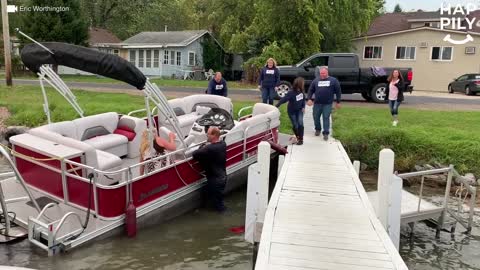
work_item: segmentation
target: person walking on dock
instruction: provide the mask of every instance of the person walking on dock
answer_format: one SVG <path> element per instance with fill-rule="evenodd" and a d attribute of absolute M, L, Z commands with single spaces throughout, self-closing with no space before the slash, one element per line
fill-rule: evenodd
<path fill-rule="evenodd" d="M 302 145 L 303 143 L 304 131 L 303 118 L 305 110 L 305 105 L 304 84 L 304 80 L 302 77 L 298 77 L 294 80 L 292 89 L 277 103 L 276 107 L 280 106 L 284 103 L 288 101 L 288 105 L 287 109 L 288 115 L 291 121 L 293 131 L 297 139 L 297 145 Z"/>
<path fill-rule="evenodd" d="M 207 193 L 209 197 L 213 202 L 215 209 L 220 212 L 224 212 L 226 209 L 224 203 L 223 192 L 225 188 L 227 178 L 226 169 L 226 161 L 227 157 L 226 148 L 227 148 L 226 143 L 222 140 L 220 140 L 220 131 L 218 127 L 209 127 L 207 134 L 207 144 L 202 146 L 192 154 L 194 159 L 198 161 L 205 171 L 207 180 Z"/>
<path fill-rule="evenodd" d="M 330 125 L 330 117 L 332 109 L 332 104 L 334 100 L 334 94 L 336 97 L 336 108 L 340 109 L 341 93 L 341 89 L 339 81 L 335 78 L 328 75 L 328 67 L 322 66 L 319 71 L 320 77 L 314 79 L 310 85 L 307 98 L 308 100 L 307 105 L 310 106 L 314 105 L 313 110 L 313 116 L 315 128 L 315 136 L 319 136 L 322 130 L 320 119 L 321 115 L 323 119 L 323 139 L 328 140 Z M 312 95 L 315 94 L 315 98 L 313 101 Z"/>

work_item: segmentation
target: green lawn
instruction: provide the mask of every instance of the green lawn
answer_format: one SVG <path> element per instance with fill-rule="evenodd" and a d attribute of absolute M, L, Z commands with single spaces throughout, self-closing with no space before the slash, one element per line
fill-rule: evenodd
<path fill-rule="evenodd" d="M 400 109 L 400 121 L 398 127 L 392 127 L 390 114 L 387 108 L 356 108 L 346 106 L 334 114 L 334 136 L 343 143 L 352 160 L 359 160 L 367 164 L 372 168 L 377 168 L 379 151 L 383 148 L 391 148 L 396 154 L 396 170 L 412 170 L 415 164 L 431 163 L 436 161 L 446 165 L 451 164 L 455 165 L 456 169 L 462 172 L 473 172 L 476 176 L 480 176 L 480 112 L 430 111 L 410 109 Z"/>
<path fill-rule="evenodd" d="M 385 147 L 391 148 L 396 153 L 396 169 L 404 171 L 413 169 L 414 165 L 437 161 L 443 164 L 454 164 L 460 172 L 472 172 L 480 177 L 479 159 L 480 155 L 480 112 L 450 112 L 401 109 L 399 126 L 392 127 L 388 108 L 359 108 L 346 106 L 334 113 L 334 136 L 343 143 L 352 160 L 359 160 L 369 165 L 370 168 L 376 168 L 378 161 L 378 155 L 380 150 Z M 35 86 L 16 86 L 12 88 L 0 85 L 0 106 L 6 106 L 12 115 L 8 120 L 7 125 L 16 125 L 37 126 L 45 123 L 46 119 L 42 107 L 42 98 L 40 88 Z M 103 93 L 74 90 L 80 105 L 87 115 L 111 111 L 125 113 L 145 107 L 143 97 L 124 94 Z M 75 112 L 58 93 L 48 89 L 52 121 L 70 120 L 77 117 Z M 291 126 L 286 111 L 286 106 L 281 106 L 281 132 L 291 134 Z M 239 109 L 245 106 L 252 106 L 254 102 L 234 101 L 234 108 L 235 118 Z"/>
<path fill-rule="evenodd" d="M 192 87 L 205 88 L 206 90 L 209 81 L 203 80 L 200 81 L 190 80 L 168 79 L 162 78 L 154 78 L 150 80 L 160 86 Z M 123 82 L 116 80 L 104 77 L 96 76 L 68 75 L 61 75 L 62 79 L 67 82 L 83 82 L 106 83 L 123 83 Z M 236 81 L 228 81 L 228 87 L 232 89 L 252 89 L 258 87 L 255 85 L 243 83 Z M 38 79 L 32 73 L 32 76 L 25 75 L 19 76 L 14 77 L 14 79 Z M 5 75 L 1 75 L 0 78 L 3 79 Z"/>
<path fill-rule="evenodd" d="M 43 99 L 40 88 L 36 86 L 16 86 L 12 87 L 0 86 L 0 105 L 8 108 L 11 114 L 7 122 L 8 125 L 23 125 L 31 127 L 37 126 L 46 123 L 46 117 L 43 111 Z M 131 111 L 144 108 L 144 98 L 141 96 L 137 96 L 125 94 L 92 92 L 88 91 L 74 90 L 73 91 L 81 108 L 85 111 L 85 115 L 95 114 L 105 112 L 113 111 L 121 113 L 127 113 Z M 76 118 L 77 114 L 63 98 L 55 91 L 51 88 L 46 88 L 50 106 L 52 121 L 70 120 Z M 288 131 L 290 126 L 286 110 L 286 106 L 282 106 L 282 131 Z M 235 119 L 240 108 L 247 106 L 251 106 L 256 102 L 250 102 L 234 101 L 234 113 Z"/>

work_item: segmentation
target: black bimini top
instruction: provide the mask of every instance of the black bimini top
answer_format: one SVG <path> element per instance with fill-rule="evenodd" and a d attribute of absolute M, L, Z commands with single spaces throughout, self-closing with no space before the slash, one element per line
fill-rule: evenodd
<path fill-rule="evenodd" d="M 135 87 L 140 90 L 144 88 L 146 81 L 146 77 L 133 65 L 124 59 L 118 56 L 79 46 L 64 43 L 52 42 L 40 43 L 53 52 L 53 55 L 45 49 L 34 43 L 26 45 L 21 52 L 21 58 L 26 67 L 37 74 L 41 66 L 45 64 L 52 64 L 61 65 L 122 81 L 127 83 Z"/>

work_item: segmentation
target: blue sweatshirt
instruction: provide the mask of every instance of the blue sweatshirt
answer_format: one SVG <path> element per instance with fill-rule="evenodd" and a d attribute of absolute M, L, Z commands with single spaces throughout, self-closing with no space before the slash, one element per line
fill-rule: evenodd
<path fill-rule="evenodd" d="M 276 106 L 277 107 L 281 106 L 284 103 L 288 101 L 288 104 L 287 109 L 288 113 L 295 113 L 305 108 L 305 97 L 304 93 L 296 91 L 297 90 L 290 90 L 284 97 L 280 99 Z"/>
<path fill-rule="evenodd" d="M 228 92 L 226 80 L 222 78 L 220 81 L 221 82 L 218 82 L 214 79 L 210 80 L 209 85 L 208 83 L 207 93 L 209 94 L 218 95 L 222 96 L 227 97 L 227 90 Z"/>
<path fill-rule="evenodd" d="M 332 104 L 334 99 L 334 95 L 335 93 L 337 103 L 340 103 L 341 99 L 341 91 L 340 84 L 336 78 L 332 77 L 328 77 L 325 79 L 315 78 L 310 85 L 308 92 L 308 96 L 307 99 L 311 100 L 314 93 L 315 95 L 315 104 Z"/>
<path fill-rule="evenodd" d="M 280 76 L 278 68 L 275 67 L 269 68 L 266 65 L 261 71 L 259 81 L 259 85 L 263 88 L 272 88 L 278 86 L 280 82 Z"/>

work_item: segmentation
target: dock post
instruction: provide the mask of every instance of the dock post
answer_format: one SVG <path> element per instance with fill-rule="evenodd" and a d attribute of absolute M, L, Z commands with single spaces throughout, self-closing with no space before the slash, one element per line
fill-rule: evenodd
<path fill-rule="evenodd" d="M 388 215 L 388 233 L 391 239 L 397 250 L 399 250 L 400 235 L 401 213 L 401 201 L 402 197 L 403 181 L 399 176 L 393 175 L 391 184 L 390 185 L 390 205 Z"/>
<path fill-rule="evenodd" d="M 380 151 L 379 157 L 378 176 L 377 189 L 378 187 L 378 198 L 377 216 L 386 230 L 389 231 L 387 226 L 388 222 L 388 210 L 390 202 L 389 193 L 389 186 L 392 181 L 392 179 L 394 168 L 394 152 L 390 149 L 384 149 Z"/>
<path fill-rule="evenodd" d="M 271 151 L 270 144 L 266 142 L 260 142 L 258 146 L 258 158 L 257 163 L 250 165 L 248 171 L 247 196 L 245 226 L 245 240 L 251 243 L 260 242 L 261 232 L 268 203 L 269 175 L 270 177 L 270 157 Z"/>
<path fill-rule="evenodd" d="M 353 162 L 353 164 L 354 168 L 358 176 L 360 173 L 360 161 L 356 160 Z"/>
<path fill-rule="evenodd" d="M 401 211 L 402 181 L 402 179 L 394 175 L 394 152 L 390 149 L 382 149 L 379 154 L 378 179 L 378 197 L 377 216 L 392 240 L 398 251 L 399 245 Z"/>

